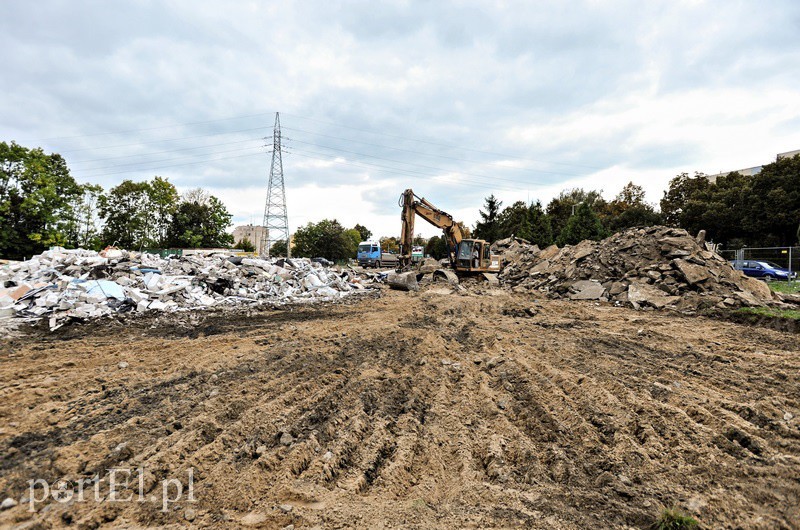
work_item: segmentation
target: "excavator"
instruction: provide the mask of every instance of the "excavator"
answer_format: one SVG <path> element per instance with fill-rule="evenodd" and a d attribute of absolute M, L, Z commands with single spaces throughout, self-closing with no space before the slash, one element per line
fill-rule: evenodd
<path fill-rule="evenodd" d="M 412 245 L 416 215 L 442 230 L 447 245 L 450 268 L 437 270 L 433 275 L 443 277 L 452 283 L 458 283 L 459 277 L 481 276 L 494 285 L 498 282 L 496 274 L 501 271 L 500 256 L 491 253 L 489 242 L 479 239 L 465 239 L 461 228 L 451 215 L 439 209 L 426 199 L 418 196 L 410 188 L 400 196 L 399 205 L 402 209 L 401 217 L 402 225 L 399 258 L 400 268 L 408 268 L 412 260 Z"/>

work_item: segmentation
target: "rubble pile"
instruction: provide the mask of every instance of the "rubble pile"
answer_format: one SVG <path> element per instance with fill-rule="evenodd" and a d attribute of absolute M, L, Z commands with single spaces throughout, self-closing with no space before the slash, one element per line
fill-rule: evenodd
<path fill-rule="evenodd" d="M 746 276 L 709 248 L 701 238 L 695 239 L 682 229 L 655 226 L 628 229 L 601 241 L 586 240 L 576 245 L 562 248 L 552 246 L 542 250 L 525 242 L 506 240 L 497 243 L 507 263 L 500 280 L 506 285 L 523 290 L 540 290 L 555 298 L 612 301 L 635 307 L 673 308 L 684 311 L 712 308 L 732 308 L 744 306 L 762 306 L 778 301 L 766 283 Z"/>
<path fill-rule="evenodd" d="M 172 311 L 216 306 L 300 301 L 338 298 L 367 287 L 372 281 L 371 277 L 357 274 L 353 270 L 336 271 L 305 259 L 264 259 L 239 257 L 221 253 L 205 256 L 188 256 L 164 259 L 156 255 L 112 249 L 100 253 L 77 249 L 47 251 L 25 262 L 14 262 L 0 267 L 0 316 L 15 316 L 34 320 L 49 318 L 50 327 L 54 329 L 70 319 L 88 319 L 117 312 Z"/>

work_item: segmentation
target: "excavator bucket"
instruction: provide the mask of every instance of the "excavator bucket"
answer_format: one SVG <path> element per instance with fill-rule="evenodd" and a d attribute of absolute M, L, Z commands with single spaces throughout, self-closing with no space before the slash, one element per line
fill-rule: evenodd
<path fill-rule="evenodd" d="M 437 269 L 433 274 L 434 281 L 440 279 L 446 281 L 452 285 L 458 285 L 459 281 L 458 277 L 454 271 L 447 269 Z"/>

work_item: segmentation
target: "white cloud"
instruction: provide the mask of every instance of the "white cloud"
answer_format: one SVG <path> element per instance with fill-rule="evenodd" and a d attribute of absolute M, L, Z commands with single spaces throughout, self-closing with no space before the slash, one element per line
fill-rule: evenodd
<path fill-rule="evenodd" d="M 0 138 L 63 153 L 76 178 L 110 187 L 123 180 L 164 176 L 183 189 L 201 185 L 223 198 L 240 223 L 261 219 L 270 157 L 219 155 L 229 141 L 255 147 L 271 144 L 272 111 L 281 110 L 286 150 L 284 164 L 292 226 L 333 216 L 348 226 L 360 221 L 382 235 L 399 233 L 397 195 L 409 186 L 471 225 L 485 196 L 493 192 L 508 204 L 517 200 L 548 200 L 567 187 L 602 188 L 610 198 L 630 179 L 644 187 L 651 202 L 657 202 L 668 180 L 679 172 L 728 170 L 770 162 L 776 153 L 800 147 L 800 70 L 792 67 L 800 58 L 800 4 L 789 0 L 765 4 L 717 2 L 642 3 L 638 2 L 308 2 L 292 3 L 175 1 L 170 3 L 43 2 L 6 2 L 0 25 L 0 47 L 5 71 L 0 80 Z M 90 165 L 78 161 L 135 156 Z"/>

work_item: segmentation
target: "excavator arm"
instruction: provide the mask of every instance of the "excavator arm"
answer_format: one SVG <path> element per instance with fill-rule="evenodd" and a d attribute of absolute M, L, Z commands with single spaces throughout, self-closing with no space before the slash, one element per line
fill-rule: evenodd
<path fill-rule="evenodd" d="M 464 238 L 460 227 L 453 219 L 451 215 L 437 208 L 424 198 L 417 197 L 411 189 L 406 189 L 400 199 L 400 204 L 402 208 L 401 219 L 402 223 L 400 247 L 400 265 L 405 266 L 411 262 L 411 256 L 414 231 L 415 215 L 418 215 L 431 224 L 443 230 L 451 265 L 455 263 L 456 257 L 455 253 L 458 245 Z"/>

